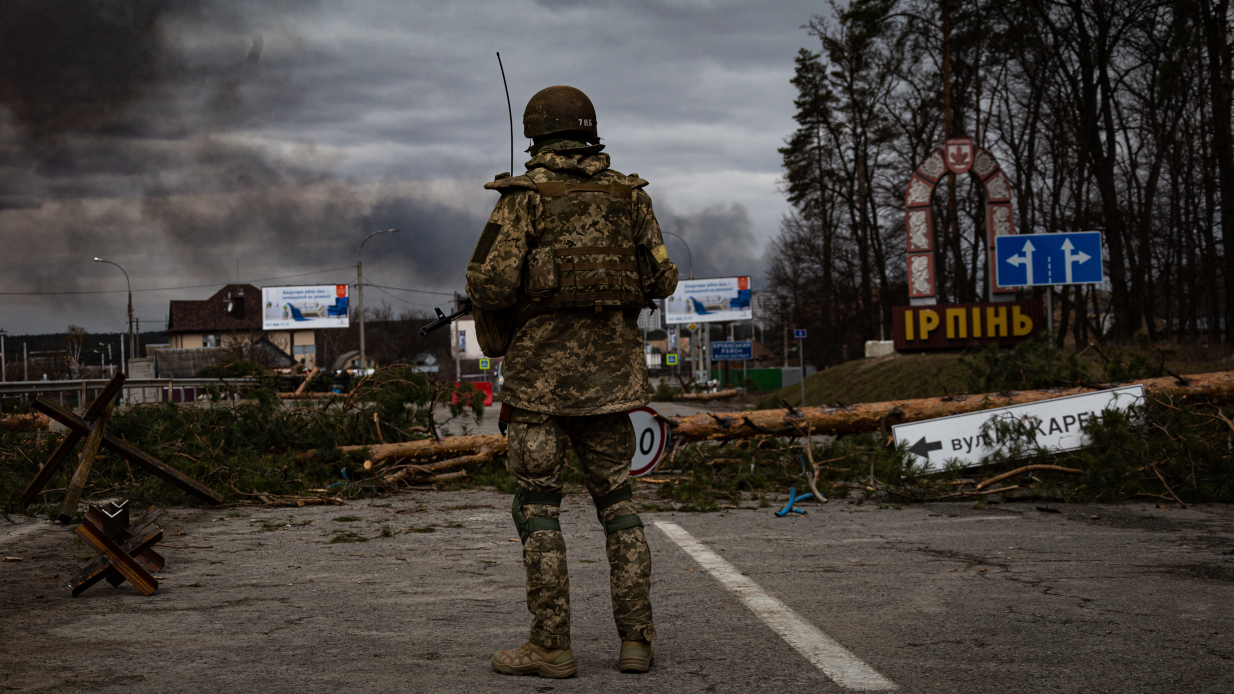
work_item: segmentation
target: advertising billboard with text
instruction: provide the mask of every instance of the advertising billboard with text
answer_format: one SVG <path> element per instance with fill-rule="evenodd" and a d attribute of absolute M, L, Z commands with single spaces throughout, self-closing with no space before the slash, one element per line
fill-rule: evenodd
<path fill-rule="evenodd" d="M 752 319 L 750 278 L 747 276 L 690 280 L 679 280 L 676 292 L 665 301 L 665 316 L 667 324 L 682 324 L 712 322 L 747 321 Z"/>
<path fill-rule="evenodd" d="M 345 328 L 349 326 L 349 287 L 345 284 L 335 285 L 262 287 L 263 330 L 305 330 L 321 328 Z"/>

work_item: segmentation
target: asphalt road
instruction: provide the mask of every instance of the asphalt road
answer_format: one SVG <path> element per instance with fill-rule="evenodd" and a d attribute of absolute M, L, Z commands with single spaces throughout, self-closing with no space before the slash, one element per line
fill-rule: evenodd
<path fill-rule="evenodd" d="M 67 529 L 49 524 L 0 526 L 0 554 L 24 560 L 0 562 L 0 689 L 47 692 L 844 692 L 826 669 L 844 653 L 900 692 L 1230 692 L 1234 686 L 1234 554 L 1234 510 L 1221 506 L 1166 510 L 1136 503 L 1121 507 L 1060 507 L 1061 513 L 1040 513 L 1031 505 L 936 504 L 899 509 L 840 501 L 810 509 L 806 517 L 775 519 L 767 508 L 714 514 L 644 513 L 652 548 L 657 661 L 652 673 L 632 676 L 615 671 L 617 639 L 611 620 L 602 534 L 588 500 L 568 496 L 563 517 L 573 581 L 575 679 L 506 678 L 489 669 L 491 650 L 522 644 L 530 618 L 525 610 L 520 552 L 508 514 L 508 499 L 490 492 L 417 492 L 343 507 L 218 510 L 171 509 L 165 520 L 167 565 L 158 594 L 145 599 L 129 586 L 98 585 L 74 600 L 63 583 L 90 554 Z M 329 544 L 344 529 L 369 540 Z M 817 640 L 820 636 L 838 648 L 805 654 Z M 690 555 L 680 543 L 683 536 L 697 541 Z"/>

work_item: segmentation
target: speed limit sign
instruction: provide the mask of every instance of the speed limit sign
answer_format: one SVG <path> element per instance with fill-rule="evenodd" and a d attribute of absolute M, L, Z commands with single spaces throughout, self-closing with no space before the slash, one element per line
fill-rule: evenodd
<path fill-rule="evenodd" d="M 663 455 L 668 437 L 668 430 L 665 424 L 657 418 L 657 412 L 649 407 L 641 407 L 628 412 L 634 429 L 635 441 L 635 452 L 631 462 L 630 475 L 636 477 L 647 475 L 653 471 Z"/>

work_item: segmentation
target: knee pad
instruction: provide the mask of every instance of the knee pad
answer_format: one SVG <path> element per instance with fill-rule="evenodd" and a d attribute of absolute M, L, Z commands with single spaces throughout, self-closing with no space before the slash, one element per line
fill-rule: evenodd
<path fill-rule="evenodd" d="M 597 517 L 604 527 L 607 536 L 622 530 L 635 527 L 643 527 L 643 523 L 637 514 L 629 514 L 616 517 L 607 522 L 603 522 L 603 510 L 632 498 L 632 490 L 628 481 L 626 484 L 600 497 L 596 497 L 594 501 L 597 511 Z"/>
<path fill-rule="evenodd" d="M 561 530 L 558 518 L 540 517 L 526 518 L 522 511 L 523 504 L 560 506 L 562 499 L 562 495 L 557 493 L 532 491 L 519 487 L 515 493 L 512 508 L 512 516 L 521 540 L 524 545 L 532 532 L 539 530 Z"/>

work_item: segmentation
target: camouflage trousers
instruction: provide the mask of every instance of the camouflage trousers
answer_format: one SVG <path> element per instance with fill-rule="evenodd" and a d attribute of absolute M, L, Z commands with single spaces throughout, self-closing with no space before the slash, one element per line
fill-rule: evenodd
<path fill-rule="evenodd" d="M 521 487 L 530 491 L 560 493 L 563 488 L 563 470 L 567 440 L 573 446 L 593 500 L 628 484 L 628 470 L 635 446 L 633 427 L 626 413 L 586 416 L 555 416 L 515 408 L 509 428 L 509 469 Z M 531 532 L 523 547 L 528 610 L 534 615 L 529 641 L 540 646 L 553 649 L 570 647 L 570 606 L 566 546 L 560 530 L 538 530 Z M 642 527 L 631 527 L 607 534 L 606 551 L 609 564 L 612 607 L 618 632 L 622 640 L 651 640 L 655 635 L 649 594 L 650 582 L 650 553 Z M 549 504 L 526 504 L 521 509 L 526 518 L 557 518 L 560 508 Z M 601 511 L 600 521 L 604 523 L 635 512 L 631 500 L 623 500 Z"/>

